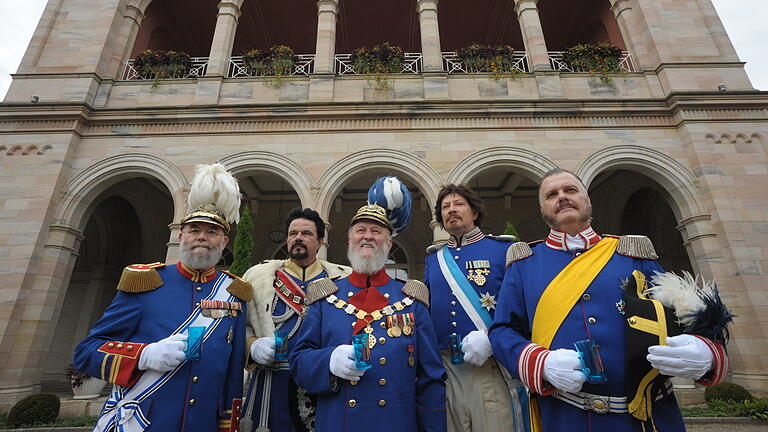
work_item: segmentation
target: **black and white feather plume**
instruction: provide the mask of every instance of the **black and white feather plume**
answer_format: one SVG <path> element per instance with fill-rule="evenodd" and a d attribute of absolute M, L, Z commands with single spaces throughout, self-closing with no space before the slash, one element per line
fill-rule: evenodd
<path fill-rule="evenodd" d="M 230 223 L 235 223 L 239 222 L 240 214 L 239 212 L 241 200 L 241 196 L 238 182 L 226 169 L 224 166 L 218 163 L 204 165 L 203 164 L 195 166 L 195 174 L 191 182 L 190 191 L 188 197 L 188 208 L 192 209 L 205 204 L 214 204 L 223 214 L 226 220 Z"/>
<path fill-rule="evenodd" d="M 725 345 L 729 338 L 728 324 L 733 321 L 734 316 L 721 300 L 715 281 L 707 281 L 699 276 L 694 276 L 687 272 L 683 271 L 681 276 L 671 272 L 660 273 L 656 272 L 650 279 L 649 291 L 653 299 L 660 301 L 663 305 L 674 310 L 677 320 L 685 333 L 699 335 Z"/>

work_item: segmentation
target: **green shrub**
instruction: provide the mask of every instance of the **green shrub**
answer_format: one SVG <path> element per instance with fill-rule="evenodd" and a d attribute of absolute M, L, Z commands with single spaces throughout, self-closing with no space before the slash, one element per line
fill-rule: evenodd
<path fill-rule="evenodd" d="M 715 400 L 730 401 L 736 401 L 753 400 L 754 398 L 751 393 L 741 386 L 737 384 L 729 382 L 725 382 L 720 384 L 706 388 L 705 393 L 705 399 L 708 404 Z"/>
<path fill-rule="evenodd" d="M 44 423 L 49 423 L 55 421 L 58 416 L 60 407 L 60 402 L 58 397 L 51 393 L 41 393 L 31 395 L 21 400 L 14 405 L 10 411 L 7 418 L 7 427 L 16 428 L 23 426 L 31 426 Z"/>
<path fill-rule="evenodd" d="M 755 399 L 743 401 L 746 411 L 745 415 L 756 419 L 760 419 L 764 420 L 768 419 L 768 398 L 755 398 Z"/>

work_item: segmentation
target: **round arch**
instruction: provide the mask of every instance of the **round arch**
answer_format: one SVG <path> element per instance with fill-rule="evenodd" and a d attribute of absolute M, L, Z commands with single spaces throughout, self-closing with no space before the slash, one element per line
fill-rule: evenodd
<path fill-rule="evenodd" d="M 537 182 L 541 179 L 546 172 L 557 167 L 555 163 L 540 154 L 524 149 L 512 147 L 492 147 L 471 154 L 457 164 L 451 171 L 447 179 L 449 183 L 462 184 L 467 183 L 480 172 L 491 168 L 504 167 L 509 167 L 517 169 Z"/>
<path fill-rule="evenodd" d="M 674 203 L 672 207 L 675 217 L 679 220 L 702 213 L 700 192 L 697 188 L 698 183 L 693 173 L 680 163 L 668 156 L 658 151 L 638 146 L 614 146 L 597 151 L 585 159 L 576 172 L 588 187 L 598 174 L 610 169 L 625 169 L 643 174 L 655 180 L 663 187 Z"/>
<path fill-rule="evenodd" d="M 364 170 L 380 168 L 389 169 L 401 173 L 414 182 L 430 203 L 436 200 L 439 186 L 442 182 L 440 175 L 429 165 L 421 159 L 407 152 L 385 149 L 373 149 L 352 154 L 336 162 L 322 175 L 318 182 L 319 193 L 317 199 L 317 209 L 323 219 L 328 220 L 335 197 L 352 177 Z"/>
<path fill-rule="evenodd" d="M 305 170 L 303 166 L 291 159 L 277 153 L 252 151 L 233 154 L 220 159 L 219 162 L 223 165 L 234 175 L 245 174 L 254 171 L 264 171 L 276 175 L 291 185 L 298 196 L 303 207 L 312 207 L 313 202 L 311 192 L 313 184 L 313 180 L 310 174 Z"/>
<path fill-rule="evenodd" d="M 94 206 L 96 198 L 108 188 L 124 180 L 135 177 L 150 177 L 156 179 L 165 185 L 170 192 L 174 207 L 174 220 L 180 220 L 185 209 L 183 192 L 187 185 L 187 180 L 183 174 L 176 166 L 161 158 L 154 155 L 131 153 L 109 157 L 92 165 L 76 175 L 65 185 L 62 191 L 63 195 L 62 201 L 58 208 L 54 223 L 70 226 L 82 232 L 88 219 L 88 213 Z"/>

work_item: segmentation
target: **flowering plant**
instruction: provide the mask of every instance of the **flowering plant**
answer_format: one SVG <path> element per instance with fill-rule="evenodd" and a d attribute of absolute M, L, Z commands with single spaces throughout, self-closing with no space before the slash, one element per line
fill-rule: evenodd
<path fill-rule="evenodd" d="M 500 79 L 506 74 L 511 74 L 513 77 L 519 70 L 516 66 L 516 60 L 514 56 L 514 49 L 508 45 L 493 46 L 474 43 L 457 51 L 457 55 L 467 68 L 467 72 L 490 72 L 495 79 Z"/>
<path fill-rule="evenodd" d="M 398 73 L 402 71 L 404 60 L 404 55 L 403 50 L 399 47 L 390 45 L 388 41 L 370 48 L 364 47 L 354 51 L 350 59 L 355 71 L 359 74 L 374 75 L 374 79 L 377 89 L 384 91 L 389 90 L 389 81 L 382 75 L 389 74 Z"/>
<path fill-rule="evenodd" d="M 292 74 L 294 65 L 297 61 L 297 57 L 292 49 L 285 45 L 276 45 L 266 50 L 253 49 L 243 53 L 243 62 L 256 76 L 287 76 Z"/>
<path fill-rule="evenodd" d="M 148 49 L 141 52 L 134 60 L 134 67 L 144 79 L 151 78 L 156 80 L 162 78 L 179 78 L 184 77 L 189 72 L 192 67 L 192 61 L 189 55 L 183 52 L 171 51 L 157 51 Z"/>
<path fill-rule="evenodd" d="M 622 52 L 619 48 L 609 43 L 604 42 L 596 44 L 579 44 L 569 48 L 563 53 L 563 61 L 570 65 L 573 70 L 579 72 L 588 72 L 591 74 L 599 74 L 604 82 L 609 83 L 611 82 L 609 74 L 621 72 L 620 64 L 621 60 Z"/>
<path fill-rule="evenodd" d="M 65 375 L 70 382 L 73 389 L 82 385 L 84 379 L 88 377 L 85 373 L 73 368 L 71 363 L 65 370 Z"/>

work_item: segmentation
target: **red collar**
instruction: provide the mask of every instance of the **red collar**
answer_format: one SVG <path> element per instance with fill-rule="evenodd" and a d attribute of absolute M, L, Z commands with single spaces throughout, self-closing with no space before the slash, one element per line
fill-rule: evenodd
<path fill-rule="evenodd" d="M 356 287 L 363 289 L 372 286 L 382 286 L 388 283 L 391 279 L 383 268 L 376 273 L 372 275 L 363 274 L 353 271 L 348 277 L 349 282 Z"/>
<path fill-rule="evenodd" d="M 216 271 L 214 266 L 208 269 L 199 271 L 188 267 L 183 264 L 179 261 L 176 266 L 180 274 L 186 278 L 194 282 L 203 283 L 212 281 L 216 276 Z"/>
<path fill-rule="evenodd" d="M 556 250 L 568 251 L 569 250 L 566 243 L 566 233 L 551 229 L 545 243 L 549 247 Z M 586 242 L 586 249 L 589 249 L 599 242 L 601 238 L 591 227 L 587 227 L 586 229 L 578 233 Z"/>

